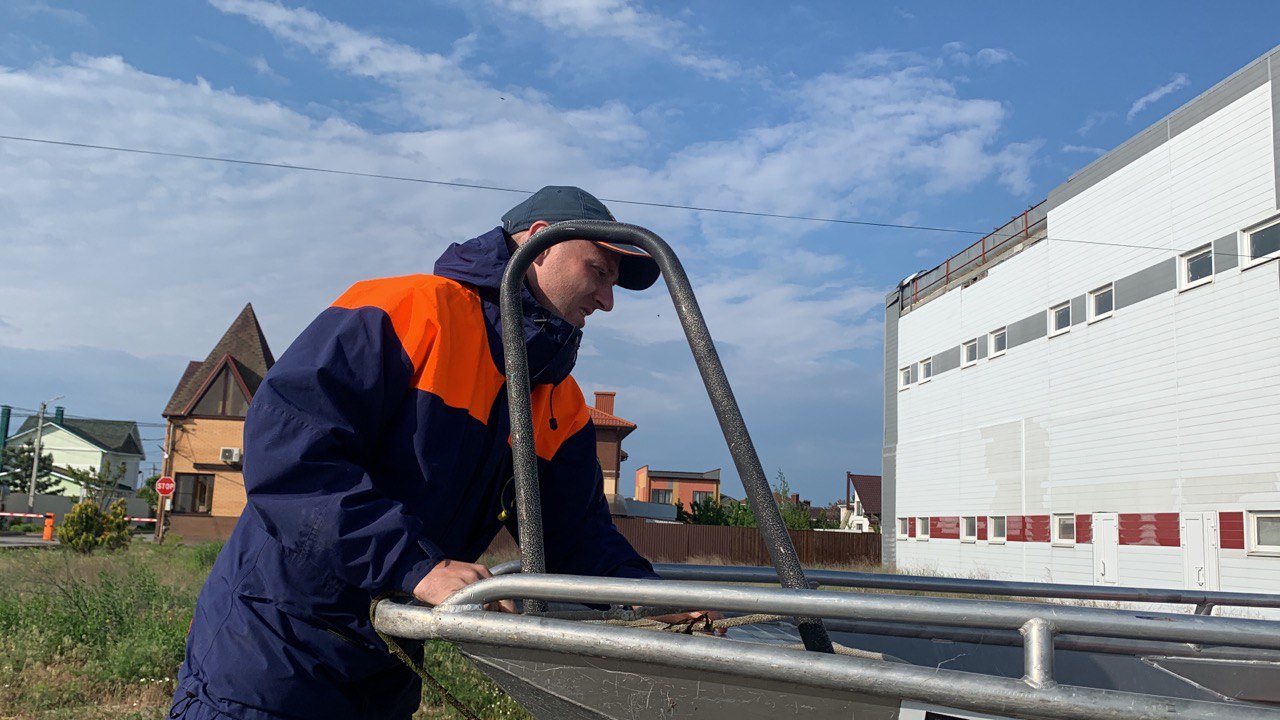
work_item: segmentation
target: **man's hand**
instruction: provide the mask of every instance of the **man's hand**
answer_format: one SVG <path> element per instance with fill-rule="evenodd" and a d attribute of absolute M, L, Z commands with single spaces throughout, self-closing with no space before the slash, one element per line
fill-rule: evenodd
<path fill-rule="evenodd" d="M 456 591 L 482 579 L 492 577 L 488 568 L 482 565 L 447 559 L 443 559 L 414 588 L 413 594 L 416 599 L 437 606 Z M 509 599 L 486 604 L 485 609 L 511 613 L 516 613 L 514 602 Z"/>
<path fill-rule="evenodd" d="M 707 621 L 712 622 L 723 618 L 722 612 L 714 611 L 693 611 L 689 612 L 650 617 L 647 619 L 672 624 Z M 720 635 L 726 635 L 726 628 L 716 628 L 713 634 Z"/>

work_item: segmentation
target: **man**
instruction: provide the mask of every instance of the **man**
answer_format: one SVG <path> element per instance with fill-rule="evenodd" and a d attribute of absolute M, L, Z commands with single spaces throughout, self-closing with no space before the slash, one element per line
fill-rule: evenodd
<path fill-rule="evenodd" d="M 420 703 L 420 680 L 388 652 L 368 621 L 371 597 L 398 590 L 432 604 L 490 573 L 475 561 L 504 526 L 515 535 L 514 491 L 499 307 L 500 279 L 513 249 L 553 222 L 578 219 L 615 220 L 600 200 L 575 187 L 545 187 L 502 216 L 503 226 L 445 250 L 433 273 L 357 283 L 310 324 L 268 373 L 246 414 L 244 475 L 248 504 L 200 594 L 170 717 L 263 720 L 282 718 L 408 718 Z M 656 577 L 650 564 L 636 553 L 612 524 L 603 495 L 592 424 L 580 389 L 570 376 L 587 316 L 613 307 L 613 285 L 643 291 L 660 274 L 652 258 L 634 247 L 575 240 L 553 246 L 535 260 L 522 293 L 523 333 L 528 351 L 548 572 L 636 578 Z"/>

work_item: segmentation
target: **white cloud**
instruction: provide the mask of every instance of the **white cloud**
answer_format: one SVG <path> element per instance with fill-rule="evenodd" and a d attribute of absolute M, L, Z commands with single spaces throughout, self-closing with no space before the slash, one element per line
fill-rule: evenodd
<path fill-rule="evenodd" d="M 519 13 L 537 20 L 549 30 L 570 36 L 620 40 L 634 46 L 665 54 L 674 62 L 710 78 L 723 80 L 737 76 L 742 70 L 730 60 L 694 51 L 685 40 L 690 31 L 683 23 L 648 11 L 629 0 L 490 0 L 493 4 L 505 11 Z"/>
<path fill-rule="evenodd" d="M 1115 112 L 1094 112 L 1089 115 L 1081 126 L 1076 132 L 1082 136 L 1087 134 L 1107 120 L 1115 116 Z"/>
<path fill-rule="evenodd" d="M 1104 154 L 1106 150 L 1102 148 L 1081 145 L 1067 144 L 1062 147 L 1062 151 L 1065 152 L 1091 154 L 1097 156 Z"/>
<path fill-rule="evenodd" d="M 983 48 L 974 53 L 970 53 L 963 42 L 954 41 L 945 44 L 942 48 L 943 55 L 952 63 L 964 67 L 975 65 L 982 67 L 988 67 L 1016 60 L 1016 56 L 1011 51 L 1000 48 Z"/>
<path fill-rule="evenodd" d="M 1178 90 L 1189 85 L 1188 76 L 1182 73 L 1177 73 L 1171 81 L 1154 89 L 1134 102 L 1126 115 L 1126 120 L 1131 121 L 1137 115 L 1153 103 Z"/>
<path fill-rule="evenodd" d="M 87 16 L 80 12 L 65 8 L 52 6 L 46 2 L 31 2 L 17 7 L 18 14 L 27 16 L 44 15 L 69 24 L 85 27 L 90 25 Z"/>

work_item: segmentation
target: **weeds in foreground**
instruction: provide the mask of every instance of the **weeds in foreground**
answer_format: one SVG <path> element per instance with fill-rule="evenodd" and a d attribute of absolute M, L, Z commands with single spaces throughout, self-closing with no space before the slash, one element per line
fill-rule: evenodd
<path fill-rule="evenodd" d="M 197 595 L 223 544 L 182 545 L 135 542 L 127 552 L 107 555 L 84 555 L 52 549 L 12 549 L 0 554 L 0 720 L 159 720 L 166 717 Z M 528 718 L 527 714 L 448 643 L 432 642 L 426 647 L 426 661 L 436 675 L 463 703 L 486 719 Z M 444 701 L 427 690 L 415 720 L 456 717 Z"/>

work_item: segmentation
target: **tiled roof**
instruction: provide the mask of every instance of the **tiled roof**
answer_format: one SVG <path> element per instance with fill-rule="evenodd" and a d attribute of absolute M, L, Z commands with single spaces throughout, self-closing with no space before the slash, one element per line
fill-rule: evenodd
<path fill-rule="evenodd" d="M 60 427 L 80 437 L 105 451 L 146 456 L 141 446 L 136 421 L 126 421 L 90 419 L 77 419 L 64 417 Z M 27 417 L 19 429 L 17 436 L 35 429 L 37 416 Z M 53 417 L 45 416 L 46 424 L 54 424 Z"/>
<path fill-rule="evenodd" d="M 251 304 L 247 304 L 203 362 L 192 362 L 187 367 L 163 413 L 166 417 L 181 415 L 192 402 L 195 395 L 221 363 L 224 358 L 229 356 L 245 383 L 251 399 L 266 373 L 275 361 L 257 319 Z"/>
<path fill-rule="evenodd" d="M 597 409 L 591 406 L 588 406 L 591 421 L 598 427 L 604 427 L 621 428 L 631 430 L 636 429 L 636 424 Z"/>
<path fill-rule="evenodd" d="M 880 515 L 882 503 L 881 482 L 881 476 L 849 474 L 850 479 L 864 508 L 868 514 Z"/>

